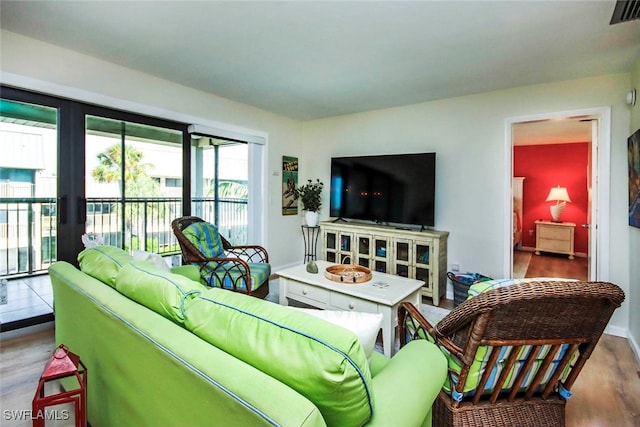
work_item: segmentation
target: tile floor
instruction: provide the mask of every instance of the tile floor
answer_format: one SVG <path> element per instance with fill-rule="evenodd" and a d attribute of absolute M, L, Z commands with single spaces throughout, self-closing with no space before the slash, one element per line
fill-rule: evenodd
<path fill-rule="evenodd" d="M 53 320 L 53 294 L 49 276 L 45 274 L 41 275 L 21 278 L 7 279 L 6 287 L 0 284 L 0 328 L 2 332 Z"/>

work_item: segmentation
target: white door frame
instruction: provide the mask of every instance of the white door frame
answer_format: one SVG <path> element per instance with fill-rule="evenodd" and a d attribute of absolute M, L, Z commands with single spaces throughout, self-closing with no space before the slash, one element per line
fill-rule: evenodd
<path fill-rule="evenodd" d="M 513 271 L 513 252 L 512 248 L 513 228 L 512 202 L 511 189 L 513 173 L 513 159 L 512 126 L 517 123 L 553 119 L 559 119 L 578 116 L 582 117 L 587 116 L 599 122 L 598 135 L 592 142 L 592 174 L 591 235 L 595 241 L 590 243 L 590 267 L 591 275 L 590 280 L 609 281 L 609 226 L 610 222 L 609 213 L 610 166 L 611 108 L 606 106 L 593 108 L 511 117 L 505 119 L 505 161 L 503 217 L 505 218 L 503 243 L 504 243 L 503 277 L 512 277 Z"/>

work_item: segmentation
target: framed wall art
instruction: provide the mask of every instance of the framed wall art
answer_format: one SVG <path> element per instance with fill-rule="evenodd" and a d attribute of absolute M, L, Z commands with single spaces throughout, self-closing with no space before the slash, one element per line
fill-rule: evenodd
<path fill-rule="evenodd" d="M 297 204 L 298 197 L 295 190 L 296 190 L 298 182 L 298 157 L 283 156 L 282 161 L 282 215 L 298 215 L 298 202 Z"/>
<path fill-rule="evenodd" d="M 628 138 L 628 185 L 629 209 L 629 225 L 640 228 L 640 128 L 635 132 Z"/>

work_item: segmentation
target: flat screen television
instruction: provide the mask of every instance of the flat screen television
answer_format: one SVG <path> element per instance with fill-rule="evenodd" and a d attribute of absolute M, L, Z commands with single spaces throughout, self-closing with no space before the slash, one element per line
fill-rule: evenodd
<path fill-rule="evenodd" d="M 417 153 L 413 154 L 375 155 L 343 157 L 332 157 L 331 162 L 330 205 L 330 217 L 371 221 L 381 224 L 435 226 L 435 183 L 436 157 L 435 153 Z"/>

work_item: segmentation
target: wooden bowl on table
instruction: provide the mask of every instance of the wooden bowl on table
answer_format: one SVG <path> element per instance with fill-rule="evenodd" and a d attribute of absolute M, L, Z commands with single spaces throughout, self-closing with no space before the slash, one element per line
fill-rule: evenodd
<path fill-rule="evenodd" d="M 326 268 L 325 273 L 325 277 L 330 280 L 341 283 L 352 284 L 362 283 L 371 280 L 372 277 L 371 270 L 365 267 L 357 265 L 340 264 L 332 266 Z"/>

